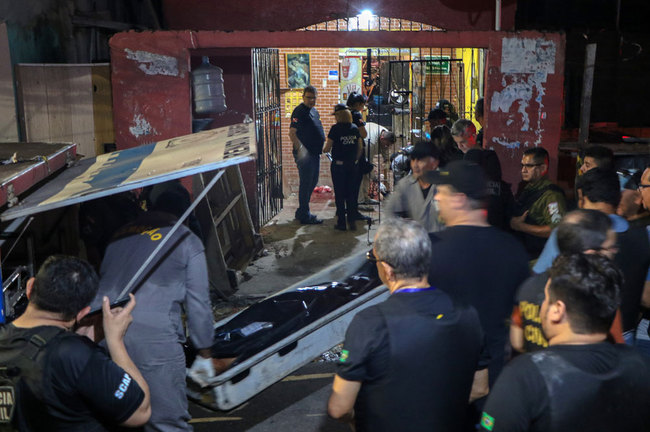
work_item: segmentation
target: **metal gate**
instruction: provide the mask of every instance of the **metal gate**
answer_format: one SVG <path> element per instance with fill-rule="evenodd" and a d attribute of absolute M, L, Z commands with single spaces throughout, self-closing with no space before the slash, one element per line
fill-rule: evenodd
<path fill-rule="evenodd" d="M 254 91 L 254 109 L 257 145 L 258 150 L 257 169 L 258 214 L 257 221 L 258 229 L 280 212 L 283 206 L 282 175 L 282 165 L 280 120 L 279 49 L 253 48 L 252 53 L 253 87 Z"/>
<path fill-rule="evenodd" d="M 429 113 L 436 105 L 438 101 L 447 100 L 452 106 L 451 120 L 465 117 L 461 107 L 465 107 L 464 80 L 464 65 L 462 59 L 430 55 L 415 59 L 389 61 L 388 74 L 388 85 L 389 101 L 393 106 L 393 131 L 397 137 L 403 137 L 407 141 L 412 142 L 424 137 L 425 124 Z"/>

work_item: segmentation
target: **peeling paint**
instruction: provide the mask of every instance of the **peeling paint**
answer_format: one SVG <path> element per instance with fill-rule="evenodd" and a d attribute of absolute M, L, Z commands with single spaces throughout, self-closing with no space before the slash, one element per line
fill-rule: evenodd
<path fill-rule="evenodd" d="M 493 142 L 507 148 L 512 149 L 513 149 L 521 147 L 521 143 L 518 141 L 514 141 L 512 142 L 508 141 L 506 137 L 492 137 L 492 142 Z"/>
<path fill-rule="evenodd" d="M 174 57 L 143 51 L 133 51 L 127 48 L 125 48 L 126 58 L 140 63 L 137 67 L 148 75 L 158 75 L 177 76 L 179 75 L 178 60 Z"/>
<path fill-rule="evenodd" d="M 501 81 L 503 87 L 502 91 L 495 91 L 491 99 L 490 109 L 493 113 L 500 111 L 508 115 L 507 125 L 517 124 L 522 132 L 534 132 L 536 140 L 532 143 L 536 146 L 542 143 L 542 121 L 544 109 L 543 98 L 547 92 L 545 87 L 548 75 L 555 72 L 556 47 L 554 42 L 545 39 L 503 38 L 502 43 L 502 49 L 501 72 L 504 74 Z M 509 148 L 516 148 L 520 147 L 520 142 L 510 142 L 506 139 L 494 138 L 494 142 Z M 532 101 L 536 103 L 537 109 L 534 115 L 529 110 Z M 516 105 L 516 114 L 510 112 L 512 105 Z"/>
<path fill-rule="evenodd" d="M 556 46 L 554 42 L 541 38 L 534 39 L 524 38 L 503 38 L 502 43 L 502 48 L 501 71 L 506 74 L 515 73 L 536 73 L 543 72 L 547 74 L 555 73 Z"/>
<path fill-rule="evenodd" d="M 140 114 L 136 114 L 133 119 L 134 126 L 129 127 L 129 131 L 130 131 L 132 135 L 138 138 L 143 135 L 147 135 L 157 132 L 152 127 L 148 121 Z"/>

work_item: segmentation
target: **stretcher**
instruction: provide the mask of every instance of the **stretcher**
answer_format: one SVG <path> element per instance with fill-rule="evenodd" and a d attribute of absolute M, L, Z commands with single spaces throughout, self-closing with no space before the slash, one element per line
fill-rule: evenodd
<path fill-rule="evenodd" d="M 385 286 L 381 285 L 363 294 L 243 361 L 211 379 L 208 386 L 200 388 L 193 383 L 188 383 L 188 396 L 204 406 L 216 410 L 229 410 L 236 407 L 316 358 L 322 353 L 343 342 L 346 330 L 353 317 L 360 311 L 372 305 L 382 302 L 388 298 L 389 292 Z M 269 298 L 297 290 L 302 287 L 321 284 L 325 282 L 345 280 L 348 276 L 354 274 L 365 262 L 365 252 L 360 252 L 309 277 L 269 297 Z M 245 309 L 214 324 L 216 329 L 222 327 Z"/>

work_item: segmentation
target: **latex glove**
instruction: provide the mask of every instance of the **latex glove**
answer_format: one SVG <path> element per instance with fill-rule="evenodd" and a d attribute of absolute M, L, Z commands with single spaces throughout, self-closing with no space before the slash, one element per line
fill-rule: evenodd
<path fill-rule="evenodd" d="M 205 358 L 199 355 L 198 354 L 191 367 L 188 370 L 188 376 L 194 381 L 202 387 L 208 386 L 211 378 L 215 376 L 214 366 L 212 362 L 212 358 Z"/>

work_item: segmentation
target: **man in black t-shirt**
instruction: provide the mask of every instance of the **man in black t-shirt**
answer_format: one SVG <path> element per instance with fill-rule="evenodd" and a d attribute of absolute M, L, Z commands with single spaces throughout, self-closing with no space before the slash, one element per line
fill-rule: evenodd
<path fill-rule="evenodd" d="M 485 212 L 487 192 L 485 175 L 480 165 L 464 160 L 450 162 L 445 168 L 424 174 L 430 183 L 437 184 L 437 193 L 434 198 L 437 202 L 440 216 L 447 228 L 432 235 L 432 255 L 429 273 L 429 282 L 448 293 L 452 297 L 477 309 L 486 339 L 486 347 L 490 356 L 489 373 L 489 384 L 493 383 L 500 372 L 505 361 L 509 327 L 508 320 L 511 314 L 516 290 L 529 275 L 526 252 L 518 241 L 507 233 L 488 224 Z"/>
<path fill-rule="evenodd" d="M 299 206 L 295 213 L 295 218 L 303 224 L 319 224 L 324 222 L 309 212 L 309 202 L 313 191 L 318 182 L 320 166 L 320 156 L 325 140 L 325 136 L 319 114 L 315 107 L 317 95 L 317 89 L 312 86 L 306 86 L 303 91 L 303 102 L 292 111 L 289 135 L 293 148 L 293 155 L 297 165 L 300 183 L 299 188 Z"/>
<path fill-rule="evenodd" d="M 633 432 L 650 430 L 650 362 L 631 347 L 604 343 L 620 301 L 622 274 L 611 260 L 598 254 L 562 255 L 555 260 L 550 272 L 550 279 L 545 288 L 545 297 L 541 310 L 542 326 L 550 347 L 540 351 L 520 356 L 505 368 L 489 396 L 481 421 L 482 430 L 515 432 L 520 431 L 602 431 Z"/>
<path fill-rule="evenodd" d="M 376 263 L 379 276 L 391 292 L 390 297 L 383 303 L 369 307 L 356 315 L 348 328 L 332 393 L 328 405 L 328 413 L 335 418 L 355 421 L 356 431 L 457 431 L 463 428 L 465 411 L 471 396 L 480 396 L 471 393 L 474 374 L 478 366 L 482 337 L 475 309 L 456 306 L 447 294 L 428 283 L 427 274 L 431 251 L 427 233 L 417 222 L 391 218 L 381 225 L 376 235 L 373 249 L 367 257 Z"/>
<path fill-rule="evenodd" d="M 123 337 L 131 321 L 131 312 L 135 306 L 134 296 L 124 308 L 111 309 L 107 297 L 103 303 L 103 329 L 110 356 L 87 337 L 68 331 L 87 315 L 90 309 L 89 304 L 95 295 L 98 285 L 97 275 L 87 262 L 72 257 L 54 256 L 47 259 L 36 276 L 28 280 L 26 290 L 29 303 L 24 314 L 11 323 L 0 328 L 0 365 L 12 369 L 27 356 L 33 360 L 30 367 L 22 369 L 16 385 L 16 399 L 12 426 L 21 431 L 59 430 L 72 431 L 106 431 L 118 426 L 137 427 L 146 423 L 150 416 L 150 399 L 148 386 L 129 356 L 123 343 Z M 92 327 L 77 330 L 89 336 L 95 336 Z M 3 398 L 3 408 L 7 408 L 8 398 Z"/>

